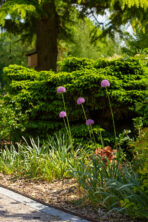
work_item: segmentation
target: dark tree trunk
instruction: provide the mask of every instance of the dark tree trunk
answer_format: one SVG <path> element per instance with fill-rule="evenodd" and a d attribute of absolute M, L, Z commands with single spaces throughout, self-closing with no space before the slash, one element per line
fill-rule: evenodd
<path fill-rule="evenodd" d="M 37 33 L 36 48 L 38 55 L 38 63 L 37 70 L 52 70 L 56 71 L 56 67 L 58 50 L 57 46 L 58 28 L 58 16 L 56 12 L 56 9 L 54 4 L 54 0 L 53 0 L 49 2 L 51 3 L 46 3 L 43 8 L 44 14 L 38 21 L 37 26 Z"/>

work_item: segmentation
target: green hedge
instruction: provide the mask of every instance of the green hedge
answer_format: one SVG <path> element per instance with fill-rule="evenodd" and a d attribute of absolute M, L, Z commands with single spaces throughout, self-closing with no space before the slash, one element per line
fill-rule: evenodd
<path fill-rule="evenodd" d="M 134 74 L 139 75 L 143 73 L 143 70 L 139 62 L 139 60 L 131 57 L 132 58 L 122 58 L 110 60 L 104 59 L 100 59 L 95 61 L 91 59 L 84 58 L 68 57 L 59 62 L 59 71 L 63 71 L 70 72 L 85 68 L 90 69 L 94 68 L 97 69 L 109 67 L 110 71 L 118 72 L 119 77 L 121 75 Z M 113 75 L 115 75 L 114 72 Z"/>
<path fill-rule="evenodd" d="M 70 57 L 66 57 L 68 58 L 61 60 L 63 61 L 58 62 L 59 71 L 71 72 L 74 71 L 84 68 L 94 68 L 95 64 L 95 61 L 92 59 L 84 58 Z"/>
<path fill-rule="evenodd" d="M 24 133 L 25 136 L 46 136 L 64 126 L 62 120 L 58 118 L 59 112 L 64 109 L 60 95 L 56 93 L 56 89 L 58 86 L 62 86 L 66 87 L 67 91 L 65 94 L 66 105 L 68 108 L 68 114 L 72 125 L 77 125 L 83 123 L 84 121 L 81 107 L 76 104 L 76 101 L 78 97 L 82 96 L 86 98 L 85 106 L 88 118 L 93 118 L 97 124 L 107 129 L 112 129 L 112 124 L 110 111 L 104 89 L 100 87 L 101 80 L 108 79 L 111 84 L 109 91 L 115 116 L 116 125 L 120 127 L 136 116 L 135 109 L 135 104 L 139 101 L 143 101 L 147 93 L 146 89 L 147 85 L 146 80 L 147 76 L 144 72 L 138 61 L 132 59 L 126 60 L 120 59 L 112 61 L 108 61 L 102 60 L 95 61 L 87 59 L 75 59 L 69 58 L 69 68 L 68 72 L 64 72 L 68 59 L 61 63 L 61 71 L 57 73 L 50 71 L 42 71 L 40 72 L 20 66 L 14 65 L 5 68 L 3 72 L 7 83 L 6 88 L 7 93 L 2 99 L 2 107 L 12 110 L 8 119 L 10 127 L 11 123 L 11 119 L 16 120 L 11 129 L 13 135 L 12 137 L 20 136 Z M 1 119 L 6 118 L 2 108 L 0 112 Z M 71 72 L 70 71 L 70 67 L 72 63 L 72 70 L 76 70 Z M 104 61 L 104 65 L 97 65 L 103 63 L 101 62 Z M 9 126 L 6 123 L 6 128 Z"/>

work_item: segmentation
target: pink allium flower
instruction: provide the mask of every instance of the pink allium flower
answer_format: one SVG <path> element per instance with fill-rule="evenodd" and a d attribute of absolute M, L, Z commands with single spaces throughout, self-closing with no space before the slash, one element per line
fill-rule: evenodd
<path fill-rule="evenodd" d="M 93 125 L 94 124 L 94 120 L 90 119 L 89 118 L 86 122 L 87 127 L 89 125 Z"/>
<path fill-rule="evenodd" d="M 66 88 L 62 86 L 61 86 L 57 88 L 57 93 L 65 93 L 66 92 Z"/>
<path fill-rule="evenodd" d="M 107 80 L 102 80 L 101 83 L 101 87 L 110 87 L 110 82 Z"/>
<path fill-rule="evenodd" d="M 66 117 L 66 112 L 65 111 L 61 111 L 59 114 L 59 117 L 62 118 Z"/>
<path fill-rule="evenodd" d="M 80 105 L 84 103 L 85 103 L 85 98 L 81 97 L 80 96 L 77 100 L 77 104 Z"/>

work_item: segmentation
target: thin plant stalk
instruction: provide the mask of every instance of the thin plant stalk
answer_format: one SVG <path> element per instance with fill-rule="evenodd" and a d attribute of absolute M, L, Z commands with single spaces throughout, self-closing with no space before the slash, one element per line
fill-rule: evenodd
<path fill-rule="evenodd" d="M 114 116 L 111 103 L 110 97 L 106 86 L 105 90 L 106 88 L 106 93 L 108 98 L 110 109 L 111 112 L 113 125 L 114 135 L 115 139 L 114 137 L 115 146 L 116 148 L 116 129 L 115 125 Z"/>
<path fill-rule="evenodd" d="M 90 133 L 92 131 L 93 138 L 96 146 L 97 148 L 97 146 L 94 134 L 92 126 L 90 124 L 90 130 L 91 128 Z"/>
<path fill-rule="evenodd" d="M 64 117 L 63 119 L 64 123 L 67 133 L 68 135 L 69 133 L 68 128 Z"/>
<path fill-rule="evenodd" d="M 96 146 L 96 140 L 95 140 L 95 137 L 91 125 L 90 126 L 88 125 L 88 131 L 89 131 L 90 139 L 93 136 L 94 141 Z M 81 104 L 82 108 L 86 122 L 87 121 L 87 116 L 86 116 L 86 113 L 83 104 Z M 92 131 L 92 134 L 91 134 L 91 131 Z M 91 136 L 91 135 L 93 135 Z"/>
<path fill-rule="evenodd" d="M 87 118 L 85 110 L 83 104 L 80 105 L 82 105 L 82 109 L 84 114 L 85 120 L 87 120 Z M 103 138 L 102 140 L 101 130 L 100 133 L 100 139 L 103 147 L 104 147 Z M 91 125 L 90 128 L 89 127 L 88 125 L 88 129 L 90 136 L 91 139 L 91 130 L 89 129 L 91 128 L 92 129 Z M 92 130 L 93 136 L 95 143 L 96 145 L 96 142 L 95 137 L 93 132 Z"/>
<path fill-rule="evenodd" d="M 87 118 L 85 110 L 83 104 L 81 104 L 84 116 L 86 121 L 87 121 Z M 91 132 L 89 127 L 88 125 L 88 129 L 90 137 L 91 139 Z"/>
<path fill-rule="evenodd" d="M 68 116 L 66 115 L 67 124 L 67 128 L 68 130 L 71 143 L 71 144 L 73 148 L 72 136 L 69 122 Z M 62 96 L 62 98 L 65 111 L 67 114 L 66 107 L 63 93 Z"/>
<path fill-rule="evenodd" d="M 104 146 L 104 142 L 102 136 L 101 130 L 99 130 L 100 134 L 100 138 L 102 146 L 103 148 Z"/>

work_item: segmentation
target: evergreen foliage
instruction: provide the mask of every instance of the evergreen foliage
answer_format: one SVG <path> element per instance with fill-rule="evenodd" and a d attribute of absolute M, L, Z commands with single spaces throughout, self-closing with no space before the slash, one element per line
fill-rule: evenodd
<path fill-rule="evenodd" d="M 20 40 L 19 42 L 19 37 L 17 37 L 12 34 L 5 32 L 4 32 L 0 34 L 0 67 L 0 71 L 2 71 L 3 67 L 7 66 L 11 64 L 26 65 L 27 65 L 27 57 L 25 56 L 26 46 L 26 45 L 21 44 Z"/>
<path fill-rule="evenodd" d="M 143 101 L 147 92 L 146 88 L 147 84 L 146 80 L 147 76 L 137 60 L 130 59 L 128 60 L 119 59 L 113 61 L 99 60 L 97 61 L 71 58 L 66 61 L 71 61 L 72 67 L 71 65 L 72 72 L 66 72 L 62 71 L 57 73 L 50 71 L 46 71 L 36 72 L 35 70 L 15 65 L 10 65 L 9 67 L 4 69 L 5 82 L 7 82 L 6 89 L 8 93 L 2 98 L 3 101 L 1 105 L 1 119 L 3 122 L 1 128 L 7 129 L 9 123 L 13 137 L 16 131 L 18 136 L 22 135 L 22 131 L 25 131 L 25 135 L 39 136 L 47 136 L 48 133 L 55 131 L 63 127 L 63 123 L 58 116 L 59 112 L 63 109 L 61 98 L 57 95 L 56 90 L 57 87 L 63 85 L 67 90 L 65 97 L 70 121 L 73 126 L 84 122 L 81 111 L 76 104 L 77 97 L 83 96 L 86 98 L 86 102 L 85 106 L 87 111 L 87 116 L 93 118 L 96 124 L 109 129 L 111 124 L 111 116 L 104 91 L 100 86 L 101 79 L 108 79 L 112 83 L 109 91 L 113 106 L 113 110 L 116 118 L 115 121 L 120 127 L 136 115 L 135 110 L 135 106 L 138 101 Z M 6 119 L 6 112 L 3 112 L 3 108 L 12 110 L 7 117 L 7 124 L 2 120 Z M 65 69 L 66 65 L 62 65 L 61 70 Z M 2 129 L 1 136 L 4 136 Z M 85 64 L 88 65 L 86 69 Z M 75 62 L 75 68 L 73 65 Z"/>
<path fill-rule="evenodd" d="M 147 57 L 148 53 L 148 33 L 147 28 L 145 32 L 142 32 L 142 30 L 136 30 L 136 32 L 134 36 L 132 36 L 128 34 L 126 38 L 125 36 L 125 40 L 126 46 L 124 47 L 122 47 L 122 52 L 128 55 L 133 56 L 137 54 L 140 54 L 142 58 Z"/>
<path fill-rule="evenodd" d="M 69 38 L 69 34 L 70 24 L 72 24 L 73 19 L 70 12 L 74 10 L 77 5 L 79 8 L 79 16 L 84 17 L 89 14 L 94 15 L 94 13 L 104 15 L 107 9 L 110 13 L 108 23 L 103 26 L 103 35 L 109 34 L 113 37 L 115 32 L 122 32 L 122 25 L 128 24 L 127 22 L 131 23 L 133 27 L 139 27 L 144 28 L 147 24 L 147 12 L 148 8 L 147 5 L 147 1 L 137 0 L 126 0 L 122 1 L 118 0 L 99 1 L 77 0 L 50 0 L 25 0 L 7 0 L 5 1 L 1 0 L 0 3 L 1 4 L 0 11 L 0 25 L 2 26 L 9 32 L 22 35 L 23 39 L 27 39 L 31 40 L 33 36 L 36 36 L 36 49 L 38 53 L 38 70 L 50 70 L 48 69 L 56 70 L 56 66 L 58 47 L 57 49 L 58 40 L 67 37 Z M 10 20 L 6 19 L 8 15 L 10 15 Z M 97 22 L 96 27 L 101 24 Z M 95 37 L 96 32 L 97 31 L 93 31 L 94 35 Z M 94 36 L 92 39 L 96 39 Z"/>
<path fill-rule="evenodd" d="M 61 52 L 63 47 L 63 53 L 60 53 L 62 58 L 63 57 L 71 56 L 74 57 L 83 57 L 88 58 L 97 59 L 101 57 L 106 57 L 104 58 L 110 57 L 116 54 L 116 55 L 120 55 L 121 53 L 120 46 L 120 42 L 116 37 L 116 41 L 113 41 L 109 36 L 105 36 L 104 38 L 99 39 L 99 35 L 103 34 L 102 33 L 102 29 L 98 27 L 95 33 L 96 41 L 92 41 L 92 37 L 94 32 L 95 26 L 94 22 L 87 18 L 83 19 L 78 18 L 78 13 L 76 13 L 76 15 L 75 22 L 71 28 L 71 39 L 68 41 L 60 41 L 59 46 L 60 47 L 61 45 Z M 60 60 L 62 60 L 61 57 Z"/>

